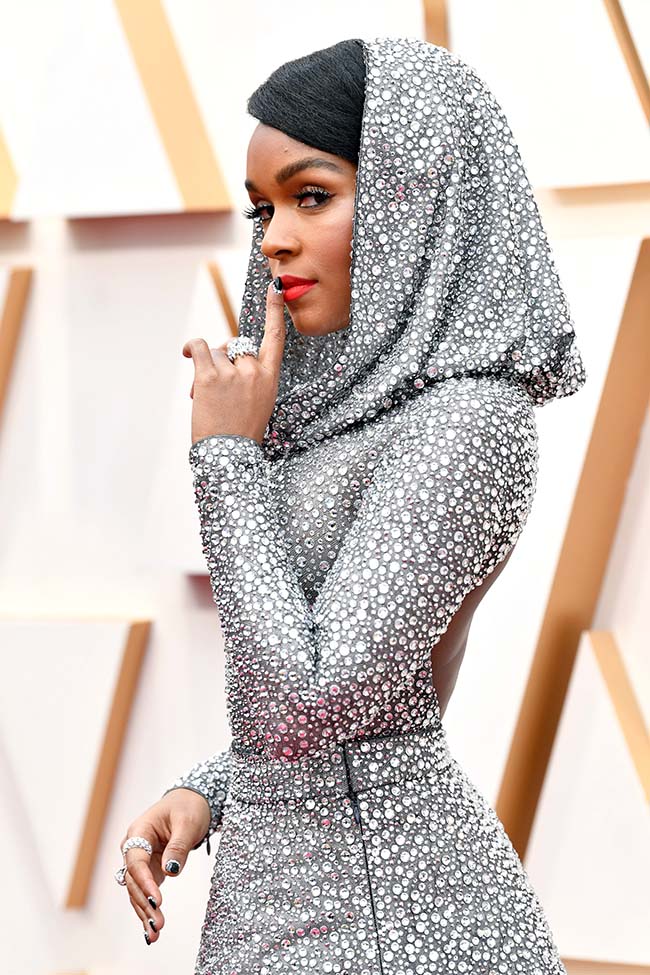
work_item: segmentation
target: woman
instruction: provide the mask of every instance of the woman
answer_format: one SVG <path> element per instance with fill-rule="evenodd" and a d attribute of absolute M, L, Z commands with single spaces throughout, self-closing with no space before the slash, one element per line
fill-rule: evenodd
<path fill-rule="evenodd" d="M 202 338 L 186 343 L 195 365 L 191 458 L 204 549 L 224 638 L 231 746 L 190 769 L 127 830 L 124 879 L 148 943 L 160 937 L 160 883 L 181 869 L 189 850 L 220 829 L 220 840 L 195 970 L 202 975 L 307 972 L 419 975 L 423 973 L 564 973 L 540 902 L 496 814 L 450 753 L 441 719 L 453 689 L 475 607 L 504 566 L 527 520 L 536 488 L 538 448 L 534 406 L 577 392 L 587 379 L 565 298 L 526 174 L 506 119 L 491 92 L 468 65 L 445 49 L 418 39 L 381 37 L 372 41 L 348 40 L 280 67 L 249 99 L 248 111 L 259 120 L 246 159 L 254 234 L 239 325 L 241 339 L 211 352 Z M 270 281 L 279 277 L 284 294 L 275 295 Z"/>

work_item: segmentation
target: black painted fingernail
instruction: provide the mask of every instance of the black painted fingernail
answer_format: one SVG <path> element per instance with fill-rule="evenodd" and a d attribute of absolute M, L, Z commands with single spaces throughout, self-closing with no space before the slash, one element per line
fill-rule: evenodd
<path fill-rule="evenodd" d="M 149 918 L 148 921 L 149 924 L 155 933 L 157 930 L 154 920 L 153 922 L 153 919 Z"/>
<path fill-rule="evenodd" d="M 165 869 L 166 871 L 173 874 L 177 874 L 180 870 L 180 862 L 174 859 L 171 859 L 166 862 Z"/>
<path fill-rule="evenodd" d="M 150 945 L 151 943 L 150 937 L 149 936 L 147 932 L 145 930 L 144 935 L 145 939 L 147 944 Z"/>
<path fill-rule="evenodd" d="M 273 279 L 273 287 L 276 294 L 282 293 L 283 288 L 282 284 L 282 280 L 279 276 Z"/>
<path fill-rule="evenodd" d="M 147 896 L 148 901 L 153 908 L 156 909 L 157 907 L 157 903 L 155 899 L 155 898 L 150 895 Z"/>

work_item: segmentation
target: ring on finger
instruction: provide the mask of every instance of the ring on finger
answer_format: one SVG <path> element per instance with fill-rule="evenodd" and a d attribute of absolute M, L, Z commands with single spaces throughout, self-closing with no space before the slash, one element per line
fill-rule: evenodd
<path fill-rule="evenodd" d="M 134 836 L 128 838 L 122 848 L 122 853 L 124 857 L 127 851 L 132 848 L 135 847 L 143 848 L 150 857 L 152 854 L 152 845 L 146 838 L 138 836 Z"/>
<path fill-rule="evenodd" d="M 117 883 L 122 886 L 126 886 L 126 875 L 128 868 L 126 861 L 126 854 L 128 850 L 136 847 L 143 848 L 150 857 L 152 854 L 152 848 L 151 844 L 146 838 L 138 836 L 128 837 L 121 850 L 124 860 L 124 864 L 115 872 L 114 876 Z"/>

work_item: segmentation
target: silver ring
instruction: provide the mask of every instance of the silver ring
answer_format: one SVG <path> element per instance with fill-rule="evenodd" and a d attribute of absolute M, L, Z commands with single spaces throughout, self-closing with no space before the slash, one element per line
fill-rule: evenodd
<path fill-rule="evenodd" d="M 126 865 L 121 866 L 114 875 L 115 878 L 118 884 L 122 886 L 126 886 L 126 881 L 125 876 L 128 869 Z"/>
<path fill-rule="evenodd" d="M 126 864 L 126 852 L 134 847 L 143 848 L 151 857 L 152 853 L 152 847 L 149 841 L 143 837 L 134 836 L 127 839 L 124 844 L 121 850 L 125 863 L 115 872 L 114 876 L 117 883 L 122 886 L 126 886 L 126 875 L 128 868 Z"/>
<path fill-rule="evenodd" d="M 149 841 L 145 838 L 137 836 L 133 836 L 128 838 L 122 848 L 123 857 L 129 849 L 136 847 L 143 848 L 151 857 L 152 853 L 152 847 Z"/>
<path fill-rule="evenodd" d="M 246 336 L 236 336 L 227 343 L 226 350 L 226 354 L 233 363 L 238 356 L 249 354 L 257 358 L 258 356 L 258 348 L 250 338 Z"/>

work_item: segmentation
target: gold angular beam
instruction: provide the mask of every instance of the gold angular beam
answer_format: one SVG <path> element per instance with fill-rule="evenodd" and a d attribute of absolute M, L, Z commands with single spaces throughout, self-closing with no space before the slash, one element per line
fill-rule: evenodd
<path fill-rule="evenodd" d="M 449 49 L 449 26 L 447 12 L 447 5 L 446 0 L 423 0 L 424 38 L 427 42 Z"/>
<path fill-rule="evenodd" d="M 650 389 L 650 238 L 641 244 L 625 308 L 600 401 L 548 601 L 495 808 L 520 858 L 524 860 L 536 809 L 557 730 L 581 634 L 590 629 L 606 571 L 642 427 L 646 419 Z"/>
<path fill-rule="evenodd" d="M 186 211 L 232 210 L 233 205 L 222 172 L 210 142 L 208 134 L 162 4 L 159 0 L 115 0 L 115 4 L 156 124 L 179 189 Z"/>
<path fill-rule="evenodd" d="M 604 631 L 593 631 L 589 635 L 594 654 L 610 697 L 633 763 L 648 802 L 650 805 L 650 735 L 637 699 L 620 651 L 612 633 Z"/>
<path fill-rule="evenodd" d="M 223 279 L 220 268 L 216 262 L 209 262 L 208 267 L 218 298 L 225 316 L 232 336 L 236 337 L 238 334 L 239 322 L 229 298 Z"/>
<path fill-rule="evenodd" d="M 0 219 L 10 219 L 13 202 L 17 188 L 18 182 L 18 175 L 16 171 L 7 145 L 0 129 Z"/>
<path fill-rule="evenodd" d="M 32 269 L 28 267 L 18 267 L 11 269 L 9 275 L 9 282 L 0 318 L 0 418 L 2 413 L 9 386 L 12 369 L 21 329 L 32 277 Z"/>
<path fill-rule="evenodd" d="M 552 194 L 564 205 L 587 207 L 597 205 L 615 206 L 628 204 L 643 205 L 650 203 L 650 181 L 643 181 L 634 183 L 606 184 L 593 184 L 581 186 L 557 186 L 536 190 L 534 195 Z"/>
<path fill-rule="evenodd" d="M 562 958 L 569 975 L 650 975 L 650 966 L 610 962 L 595 961 L 584 959 L 572 959 Z"/>
<path fill-rule="evenodd" d="M 104 737 L 103 743 L 96 768 L 93 786 L 70 885 L 65 904 L 65 908 L 79 908 L 85 905 L 119 760 L 148 640 L 151 625 L 151 621 L 139 621 L 131 623 Z"/>
<path fill-rule="evenodd" d="M 604 4 L 621 51 L 646 118 L 646 122 L 650 125 L 650 84 L 645 74 L 644 67 L 625 17 L 620 0 L 604 0 Z"/>

